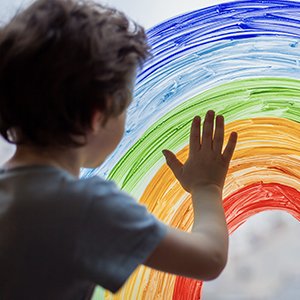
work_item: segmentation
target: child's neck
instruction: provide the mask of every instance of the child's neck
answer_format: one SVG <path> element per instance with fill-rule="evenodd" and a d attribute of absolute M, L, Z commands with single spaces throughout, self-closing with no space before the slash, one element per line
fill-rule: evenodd
<path fill-rule="evenodd" d="M 80 169 L 82 164 L 81 159 L 80 151 L 76 149 L 67 150 L 57 149 L 40 148 L 29 146 L 17 146 L 15 154 L 2 166 L 6 169 L 9 169 L 17 167 L 35 165 L 47 165 L 56 167 L 61 168 L 65 170 L 74 176 L 79 178 Z"/>

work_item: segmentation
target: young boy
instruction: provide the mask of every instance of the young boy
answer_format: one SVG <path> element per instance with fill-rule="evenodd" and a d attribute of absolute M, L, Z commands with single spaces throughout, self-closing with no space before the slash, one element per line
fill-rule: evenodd
<path fill-rule="evenodd" d="M 233 132 L 223 153 L 224 121 L 222 116 L 215 117 L 212 111 L 207 113 L 200 137 L 200 117 L 195 117 L 191 126 L 189 158 L 183 165 L 172 152 L 165 150 L 164 154 L 168 164 L 184 189 L 192 195 L 194 211 L 194 224 L 192 233 L 186 233 L 169 227 L 159 221 L 128 195 L 118 189 L 114 183 L 97 177 L 79 179 L 80 168 L 94 168 L 100 165 L 117 146 L 123 134 L 126 110 L 131 101 L 132 89 L 137 66 L 141 64 L 148 55 L 148 47 L 143 29 L 134 23 L 130 23 L 122 13 L 95 3 L 71 0 L 39 0 L 17 15 L 0 30 L 0 133 L 8 141 L 17 145 L 15 155 L 1 167 L 0 180 L 0 299 L 85 299 L 90 296 L 95 283 L 115 293 L 120 288 L 138 265 L 143 264 L 158 270 L 202 280 L 210 280 L 216 278 L 224 268 L 227 259 L 228 235 L 222 204 L 222 190 L 229 163 L 238 137 Z"/>

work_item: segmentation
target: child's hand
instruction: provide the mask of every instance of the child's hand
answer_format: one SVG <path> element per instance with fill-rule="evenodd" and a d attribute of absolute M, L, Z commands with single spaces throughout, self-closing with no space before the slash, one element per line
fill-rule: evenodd
<path fill-rule="evenodd" d="M 168 150 L 163 151 L 168 165 L 182 186 L 186 191 L 191 192 L 197 188 L 210 185 L 214 185 L 222 189 L 228 169 L 237 141 L 237 133 L 231 133 L 228 143 L 225 148 L 224 152 L 222 154 L 222 150 L 224 139 L 224 120 L 223 116 L 217 116 L 215 121 L 214 111 L 208 111 L 205 118 L 202 135 L 202 140 L 200 132 L 201 122 L 200 117 L 195 117 L 192 123 L 190 135 L 190 143 L 189 156 L 186 162 L 183 165 L 172 152 Z M 215 130 L 214 129 L 214 123 L 216 123 Z"/>

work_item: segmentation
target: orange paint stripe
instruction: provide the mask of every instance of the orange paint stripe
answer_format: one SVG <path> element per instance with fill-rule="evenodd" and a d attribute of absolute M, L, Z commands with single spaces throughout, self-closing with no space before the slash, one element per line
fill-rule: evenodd
<path fill-rule="evenodd" d="M 300 124 L 286 119 L 274 118 L 257 118 L 253 119 L 235 121 L 226 126 L 225 141 L 229 136 L 230 132 L 237 131 L 239 135 L 238 144 L 230 166 L 224 190 L 224 198 L 249 185 L 260 181 L 265 183 L 274 182 L 286 185 L 300 190 Z M 153 178 L 145 190 L 140 200 L 147 208 L 161 220 L 173 227 L 189 231 L 193 222 L 193 214 L 190 195 L 184 191 L 165 163 Z M 107 291 L 105 299 L 164 299 L 172 299 L 176 276 L 166 274 L 141 266 L 134 273 L 126 284 L 118 294 L 114 296 Z M 177 157 L 182 161 L 186 161 L 188 154 L 188 146 L 178 152 Z"/>

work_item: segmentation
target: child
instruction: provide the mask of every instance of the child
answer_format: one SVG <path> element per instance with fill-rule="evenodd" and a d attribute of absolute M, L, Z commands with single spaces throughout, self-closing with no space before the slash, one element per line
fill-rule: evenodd
<path fill-rule="evenodd" d="M 123 134 L 126 110 L 131 101 L 133 84 L 137 66 L 143 62 L 149 53 L 144 30 L 126 18 L 122 13 L 95 3 L 71 0 L 38 0 L 24 11 L 18 14 L 0 30 L 0 133 L 8 141 L 17 145 L 15 155 L 2 166 L 0 178 L 0 299 L 85 299 L 90 296 L 95 283 L 113 292 L 117 292 L 140 263 L 158 270 L 202 280 L 210 280 L 216 278 L 224 268 L 227 259 L 228 235 L 222 204 L 222 192 L 224 181 L 238 136 L 233 132 L 223 153 L 224 121 L 222 116 L 215 117 L 212 111 L 207 113 L 200 137 L 200 117 L 195 117 L 191 126 L 189 158 L 183 165 L 171 151 L 164 151 L 167 163 L 184 189 L 192 195 L 194 211 L 194 223 L 192 233 L 187 233 L 169 227 L 158 220 L 128 195 L 118 189 L 114 183 L 97 177 L 79 179 L 80 168 L 94 168 L 100 165 L 117 146 Z"/>

